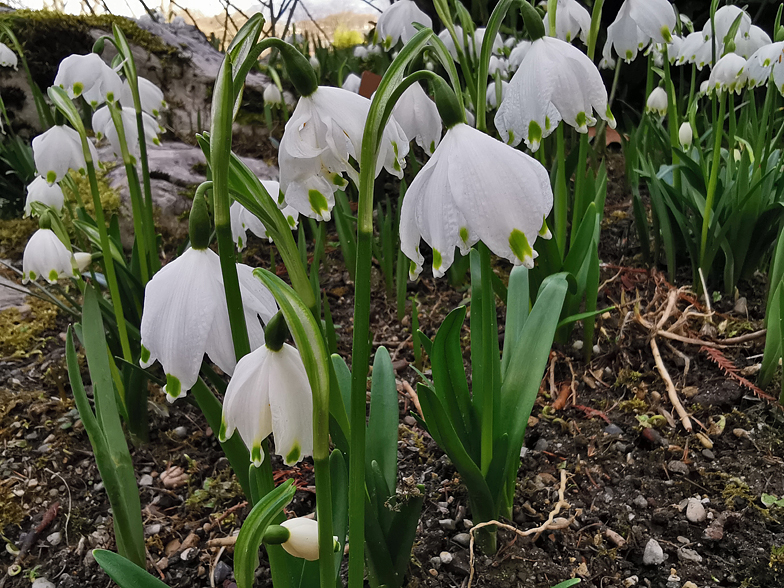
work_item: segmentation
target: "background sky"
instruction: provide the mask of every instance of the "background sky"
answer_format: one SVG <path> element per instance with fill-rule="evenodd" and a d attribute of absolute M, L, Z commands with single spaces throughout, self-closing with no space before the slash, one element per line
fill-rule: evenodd
<path fill-rule="evenodd" d="M 332 14 L 349 11 L 361 14 L 378 12 L 362 0 L 301 0 L 315 18 L 320 18 Z M 223 13 L 225 5 L 219 0 L 174 0 L 180 5 L 191 11 L 198 11 L 207 16 Z M 144 13 L 144 8 L 139 0 L 104 0 L 112 13 L 120 15 L 137 17 Z M 52 0 L 17 0 L 14 4 L 25 8 L 38 9 L 52 6 Z M 250 0 L 231 0 L 232 4 L 244 12 L 256 12 L 261 6 L 258 1 Z M 83 0 L 60 0 L 64 6 L 65 12 L 78 14 L 82 12 Z M 144 0 L 151 9 L 159 8 L 162 1 L 164 9 L 169 5 L 169 0 Z M 389 5 L 389 0 L 371 0 L 372 4 L 382 9 Z M 295 12 L 295 20 L 308 18 L 301 8 Z M 86 0 L 96 6 L 101 6 L 100 0 Z M 277 8 L 281 4 L 281 0 L 274 0 L 274 4 Z"/>

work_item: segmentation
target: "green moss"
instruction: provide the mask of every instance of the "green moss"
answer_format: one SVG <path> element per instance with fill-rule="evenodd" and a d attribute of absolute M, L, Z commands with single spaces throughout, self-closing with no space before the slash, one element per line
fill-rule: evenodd
<path fill-rule="evenodd" d="M 16 306 L 0 311 L 0 356 L 24 357 L 35 351 L 39 345 L 44 341 L 41 336 L 45 332 L 51 330 L 56 326 L 57 312 L 57 306 L 34 297 L 27 297 L 27 304 L 32 308 L 28 316 L 23 317 Z"/>
<path fill-rule="evenodd" d="M 107 220 L 119 211 L 121 200 L 118 192 L 111 187 L 105 177 L 107 172 L 105 171 L 97 170 L 97 180 L 99 195 L 104 214 Z M 91 216 L 94 216 L 94 207 L 91 190 L 88 177 L 79 173 L 71 170 L 69 174 L 75 183 L 85 209 Z M 65 188 L 64 193 L 67 201 L 73 205 L 77 203 L 76 196 L 69 190 Z"/>
<path fill-rule="evenodd" d="M 217 476 L 206 479 L 203 483 L 202 488 L 196 490 L 187 498 L 185 503 L 189 510 L 198 512 L 204 509 L 213 510 L 230 501 L 242 495 L 242 489 L 230 469 L 224 469 Z"/>
<path fill-rule="evenodd" d="M 25 219 L 4 219 L 0 220 L 0 257 L 6 258 L 17 259 L 21 257 L 28 240 L 38 227 L 38 220 L 27 218 Z"/>

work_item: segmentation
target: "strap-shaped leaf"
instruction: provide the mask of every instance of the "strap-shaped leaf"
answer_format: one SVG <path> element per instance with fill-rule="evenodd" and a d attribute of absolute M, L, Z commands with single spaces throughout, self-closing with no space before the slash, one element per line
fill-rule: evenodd
<path fill-rule="evenodd" d="M 332 490 L 332 503 L 333 531 L 339 542 L 339 548 L 335 555 L 335 575 L 338 576 L 343 558 L 344 549 L 346 541 L 348 528 L 348 473 L 344 457 L 338 448 L 331 452 L 329 461 Z"/>
<path fill-rule="evenodd" d="M 381 347 L 376 351 L 373 366 L 371 389 L 370 414 L 367 430 L 366 443 L 366 468 L 370 468 L 372 462 L 376 462 L 383 476 L 387 487 L 393 495 L 397 480 L 397 449 L 399 413 L 397 388 L 395 382 L 395 373 L 389 353 L 385 347 Z M 384 496 L 382 500 L 386 500 L 390 496 Z"/>
<path fill-rule="evenodd" d="M 235 549 L 235 561 L 234 572 L 238 588 L 253 588 L 255 572 L 259 565 L 259 550 L 266 529 L 289 502 L 293 499 L 296 489 L 292 480 L 288 480 L 260 499 L 253 508 L 243 524 L 238 537 Z"/>
<path fill-rule="evenodd" d="M 115 583 L 122 588 L 167 588 L 169 586 L 150 574 L 144 569 L 126 559 L 120 555 L 113 552 L 101 549 L 95 549 L 92 553 L 96 561 Z"/>
<path fill-rule="evenodd" d="M 507 303 L 507 313 L 505 326 L 501 373 L 504 378 L 511 358 L 512 352 L 521 334 L 529 313 L 530 304 L 529 283 L 529 271 L 526 267 L 521 265 L 513 268 L 510 274 L 509 281 Z"/>

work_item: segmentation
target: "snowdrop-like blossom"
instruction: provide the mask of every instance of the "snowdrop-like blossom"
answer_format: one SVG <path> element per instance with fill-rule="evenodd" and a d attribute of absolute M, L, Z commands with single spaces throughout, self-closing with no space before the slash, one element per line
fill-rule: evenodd
<path fill-rule="evenodd" d="M 728 53 L 719 60 L 712 70 L 709 79 L 708 88 L 708 92 L 715 91 L 719 93 L 727 91 L 740 93 L 746 82 L 746 78 L 745 69 L 747 61 L 742 57 L 734 53 Z"/>
<path fill-rule="evenodd" d="M 457 41 L 461 52 L 466 53 L 466 41 L 468 46 L 468 52 L 471 58 L 475 59 L 480 53 L 486 30 L 485 28 L 477 28 L 474 33 L 473 37 L 465 32 L 458 24 L 454 26 Z M 447 29 L 443 29 L 438 35 L 455 61 L 459 62 L 459 57 L 455 43 Z M 493 44 L 491 54 L 495 54 L 500 55 L 504 48 L 504 44 L 500 34 L 496 34 Z"/>
<path fill-rule="evenodd" d="M 70 55 L 61 62 L 53 84 L 66 90 L 70 98 L 75 98 L 81 96 L 94 108 L 107 101 L 112 102 L 120 98 L 123 88 L 122 81 L 117 73 L 109 66 L 95 52 L 84 55 Z"/>
<path fill-rule="evenodd" d="M 77 271 L 80 273 L 84 272 L 90 265 L 92 261 L 92 254 L 85 252 L 74 252 L 73 255 L 75 263 L 77 267 Z"/>
<path fill-rule="evenodd" d="M 507 78 L 508 74 L 508 62 L 505 58 L 492 55 L 490 58 L 488 66 L 488 76 L 494 77 L 497 71 L 503 78 Z"/>
<path fill-rule="evenodd" d="M 369 53 L 368 48 L 362 45 L 358 45 L 354 48 L 353 55 L 354 57 L 361 60 L 367 59 Z"/>
<path fill-rule="evenodd" d="M 138 80 L 139 94 L 142 111 L 148 113 L 154 117 L 158 117 L 162 110 L 166 108 L 166 104 L 162 90 L 151 81 L 139 75 Z M 122 94 L 120 100 L 121 104 L 127 107 L 134 107 L 132 92 L 127 80 L 124 80 Z"/>
<path fill-rule="evenodd" d="M 18 61 L 18 57 L 9 47 L 2 43 L 0 43 L 0 66 L 7 67 L 12 67 L 17 70 Z"/>
<path fill-rule="evenodd" d="M 591 60 L 574 46 L 553 37 L 542 37 L 533 42 L 522 63 L 510 81 L 505 99 L 501 104 L 495 118 L 495 125 L 504 140 L 514 146 L 524 140 L 531 151 L 536 151 L 542 139 L 554 131 L 561 119 L 583 134 L 597 121 L 592 115 L 593 110 L 614 129 L 616 121 L 609 109 L 606 89 L 598 70 Z"/>
<path fill-rule="evenodd" d="M 455 246 L 466 255 L 471 246 L 481 240 L 498 256 L 506 258 L 516 265 L 523 264 L 530 268 L 537 254 L 532 248 L 537 237 L 550 235 L 539 231 L 543 228 L 543 220 L 552 208 L 553 198 L 548 173 L 540 163 L 528 155 L 462 123 L 458 123 L 447 131 L 437 150 L 415 178 L 406 192 L 401 210 L 400 237 L 402 251 L 412 261 L 409 273 L 413 280 L 420 274 L 424 260 L 418 247 L 422 238 L 433 250 L 433 273 L 435 277 L 442 277 L 453 262 Z"/>
<path fill-rule="evenodd" d="M 313 67 L 317 72 L 320 68 L 320 63 L 318 59 L 315 55 L 311 55 L 309 58 L 309 62 L 312 68 Z"/>
<path fill-rule="evenodd" d="M 42 176 L 37 176 L 27 187 L 27 195 L 24 210 L 25 216 L 30 216 L 32 211 L 31 206 L 33 202 L 40 202 L 49 206 L 59 211 L 62 210 L 64 203 L 64 196 L 61 187 L 55 183 L 50 186 Z"/>
<path fill-rule="evenodd" d="M 566 42 L 571 42 L 578 37 L 585 43 L 590 29 L 591 17 L 586 8 L 585 8 L 575 0 L 558 0 L 555 16 L 556 37 Z M 550 36 L 550 19 L 548 14 L 545 14 L 543 21 L 546 34 Z"/>
<path fill-rule="evenodd" d="M 370 106 L 370 100 L 346 90 L 332 87 L 319 87 L 312 95 L 302 97 L 287 124 L 279 149 L 280 187 L 285 196 L 285 202 L 304 215 L 321 220 L 329 220 L 334 202 L 334 192 L 347 184 L 340 174 L 347 173 L 354 183 L 358 183 L 358 173 L 350 163 L 349 158 L 359 159 L 365 122 Z M 408 148 L 408 140 L 397 122 L 391 116 L 381 140 L 376 175 L 384 168 L 398 177 L 402 177 Z"/>
<path fill-rule="evenodd" d="M 702 96 L 706 95 L 708 91 L 709 85 L 709 80 L 705 80 L 701 82 L 699 89 L 699 95 Z"/>
<path fill-rule="evenodd" d="M 653 112 L 657 113 L 661 116 L 665 116 L 668 108 L 668 95 L 664 88 L 660 87 L 656 87 L 651 92 L 646 101 L 646 112 L 651 113 Z"/>
<path fill-rule="evenodd" d="M 496 82 L 492 82 L 488 84 L 486 95 L 486 101 L 488 108 L 493 109 L 498 107 L 497 95 L 496 90 Z M 501 101 L 503 101 L 506 95 L 508 85 L 508 82 L 501 80 Z"/>
<path fill-rule="evenodd" d="M 68 249 L 52 230 L 47 228 L 41 228 L 34 233 L 26 245 L 23 256 L 23 283 L 34 281 L 40 277 L 51 283 L 55 283 L 58 279 L 74 275 L 74 265 L 72 253 Z"/>
<path fill-rule="evenodd" d="M 680 127 L 678 135 L 680 144 L 684 149 L 688 149 L 691 145 L 693 140 L 693 132 L 691 126 L 689 122 L 683 122 Z"/>
<path fill-rule="evenodd" d="M 675 12 L 671 4 L 666 0 L 625 0 L 614 22 L 608 27 L 606 44 L 603 53 L 606 59 L 611 58 L 611 48 L 615 49 L 616 54 L 627 62 L 631 61 L 636 58 L 637 53 L 652 41 L 658 43 L 670 43 L 672 36 L 671 31 L 675 29 L 676 21 Z"/>
<path fill-rule="evenodd" d="M 508 65 L 510 70 L 517 70 L 525 57 L 531 46 L 531 42 L 527 40 L 523 40 L 518 43 L 510 53 L 508 60 Z"/>
<path fill-rule="evenodd" d="M 226 441 L 237 429 L 243 441 L 250 450 L 252 463 L 259 468 L 265 456 L 261 448 L 262 441 L 272 433 L 275 441 L 275 452 L 283 458 L 286 465 L 294 465 L 313 452 L 313 422 L 312 393 L 306 371 L 299 352 L 287 343 L 275 351 L 265 344 L 244 357 L 238 362 L 226 391 L 219 439 Z"/>
<path fill-rule="evenodd" d="M 741 17 L 738 30 L 735 38 L 748 34 L 751 26 L 751 18 L 744 10 L 734 5 L 728 4 L 716 10 L 714 17 L 715 31 L 717 46 L 717 55 L 721 55 L 724 41 L 733 23 L 739 15 Z M 710 40 L 712 36 L 712 30 L 711 21 L 709 18 L 702 29 L 703 37 Z"/>
<path fill-rule="evenodd" d="M 167 383 L 164 389 L 168 400 L 172 401 L 190 389 L 197 381 L 200 367 L 205 353 L 224 372 L 232 375 L 236 362 L 219 258 L 213 250 L 189 248 L 186 252 L 163 267 L 146 286 L 141 326 L 141 366 L 146 369 L 157 360 L 163 365 Z M 278 311 L 273 296 L 252 274 L 252 267 L 237 263 L 240 286 L 251 349 L 258 349 L 264 342 L 264 331 L 259 319 L 266 323 Z"/>
<path fill-rule="evenodd" d="M 692 20 L 687 15 L 683 13 L 679 13 L 678 16 L 681 22 L 682 30 L 685 28 L 688 32 L 694 32 L 694 26 Z"/>
<path fill-rule="evenodd" d="M 746 72 L 749 86 L 756 87 L 764 84 L 769 80 L 772 70 L 774 83 L 781 93 L 784 94 L 784 66 L 781 61 L 784 61 L 784 41 L 767 45 L 759 49 L 748 59 Z"/>
<path fill-rule="evenodd" d="M 314 561 L 319 559 L 318 533 L 318 524 L 316 520 L 303 517 L 297 517 L 282 522 L 281 525 L 289 530 L 290 534 L 289 539 L 281 545 L 286 552 L 295 557 L 304 559 L 308 561 Z"/>
<path fill-rule="evenodd" d="M 693 32 L 683 39 L 678 52 L 676 63 L 680 65 L 687 62 L 695 64 L 698 70 L 702 70 L 703 67 L 711 62 L 712 58 L 712 46 L 709 37 L 707 40 L 701 32 Z"/>
<path fill-rule="evenodd" d="M 275 83 L 270 83 L 265 89 L 263 93 L 263 99 L 265 104 L 274 105 L 279 105 L 283 104 L 283 97 L 281 92 Z"/>
<path fill-rule="evenodd" d="M 418 23 L 427 28 L 432 28 L 432 19 L 418 7 L 413 0 L 400 0 L 393 3 L 379 16 L 376 29 L 380 41 L 388 48 L 394 47 L 401 40 L 405 44 L 418 32 L 412 23 Z"/>
<path fill-rule="evenodd" d="M 486 28 L 481 27 L 476 29 L 474 33 L 473 44 L 475 46 L 471 46 L 470 39 L 469 40 L 470 51 L 472 58 L 476 59 L 480 55 L 486 32 Z M 491 55 L 493 54 L 500 55 L 505 47 L 501 36 L 497 33 L 494 39 L 491 51 Z"/>
<path fill-rule="evenodd" d="M 361 86 L 361 78 L 357 75 L 353 73 L 349 73 L 347 77 L 343 80 L 342 89 L 346 90 L 355 94 L 358 94 Z"/>
<path fill-rule="evenodd" d="M 86 168 L 86 164 L 79 133 L 70 127 L 58 125 L 51 128 L 32 140 L 33 155 L 37 171 L 43 176 L 50 185 L 63 179 L 70 168 L 83 173 Z M 91 152 L 93 161 L 97 161 L 97 153 L 93 144 L 88 140 L 88 145 Z"/>
<path fill-rule="evenodd" d="M 273 238 L 268 235 L 266 228 L 261 220 L 239 203 L 235 201 L 230 206 L 230 220 L 233 239 L 239 250 L 243 250 L 247 242 L 247 229 L 260 238 L 268 238 L 271 243 Z M 296 229 L 298 225 L 298 219 L 299 213 L 292 207 L 286 206 L 281 211 L 291 229 Z M 262 184 L 272 199 L 277 203 L 276 199 L 279 195 L 280 190 L 278 181 L 262 180 Z"/>
<path fill-rule="evenodd" d="M 111 116 L 108 106 L 104 106 L 95 112 L 92 119 L 92 126 L 98 138 L 106 137 L 111 144 L 115 157 L 121 157 L 121 147 L 118 133 Z M 132 156 L 138 157 L 140 152 L 138 129 L 136 113 L 132 107 L 123 107 L 120 112 L 123 128 L 128 149 Z M 146 144 L 161 145 L 157 134 L 159 129 L 158 125 L 154 118 L 143 111 L 142 116 L 144 127 Z"/>
<path fill-rule="evenodd" d="M 747 59 L 761 48 L 772 43 L 771 39 L 763 29 L 755 25 L 751 25 L 749 32 L 745 35 L 736 36 L 735 42 L 736 46 L 735 53 Z"/>
<path fill-rule="evenodd" d="M 428 96 L 419 83 L 414 83 L 405 90 L 393 109 L 392 115 L 400 126 L 404 134 L 409 140 L 416 139 L 417 144 L 428 154 L 432 155 L 439 143 L 441 138 L 442 126 L 441 119 L 435 104 Z"/>

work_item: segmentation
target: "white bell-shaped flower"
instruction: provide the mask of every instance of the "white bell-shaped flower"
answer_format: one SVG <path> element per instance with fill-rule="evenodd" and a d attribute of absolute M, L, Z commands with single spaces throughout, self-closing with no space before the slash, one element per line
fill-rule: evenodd
<path fill-rule="evenodd" d="M 74 252 L 73 255 L 75 264 L 79 273 L 83 272 L 89 267 L 92 262 L 92 254 L 87 252 Z"/>
<path fill-rule="evenodd" d="M 505 58 L 492 55 L 490 58 L 488 66 L 488 75 L 494 78 L 497 72 L 502 78 L 507 79 L 508 77 L 508 62 Z"/>
<path fill-rule="evenodd" d="M 486 28 L 477 28 L 472 36 L 465 31 L 459 25 L 455 25 L 454 28 L 457 39 L 457 44 L 463 54 L 468 53 L 471 59 L 476 59 L 481 50 Z M 439 37 L 444 43 L 454 60 L 459 62 L 459 58 L 455 44 L 448 30 L 444 29 L 439 33 Z M 495 54 L 500 55 L 504 49 L 504 44 L 500 34 L 496 34 L 490 55 Z"/>
<path fill-rule="evenodd" d="M 737 36 L 735 40 L 736 47 L 734 52 L 747 59 L 761 48 L 772 43 L 771 39 L 765 31 L 756 25 L 751 25 L 748 34 Z"/>
<path fill-rule="evenodd" d="M 53 84 L 66 90 L 70 98 L 81 96 L 94 108 L 107 101 L 112 102 L 120 98 L 122 91 L 122 81 L 117 73 L 102 60 L 100 56 L 94 53 L 83 55 L 70 55 L 61 62 Z"/>
<path fill-rule="evenodd" d="M 79 133 L 71 127 L 58 125 L 52 127 L 32 140 L 33 155 L 37 171 L 43 176 L 50 185 L 61 181 L 71 168 L 84 174 L 86 163 Z M 97 153 L 93 144 L 88 140 L 88 147 L 91 152 L 93 161 L 97 161 Z"/>
<path fill-rule="evenodd" d="M 676 23 L 676 16 L 672 5 L 666 0 L 625 0 L 614 22 L 608 27 L 607 40 L 604 51 L 609 55 L 610 47 L 614 48 L 617 55 L 629 63 L 636 57 L 638 51 L 643 49 L 652 41 L 656 43 L 670 43 Z"/>
<path fill-rule="evenodd" d="M 681 124 L 679 130 L 678 137 L 679 135 L 679 141 L 681 145 L 684 149 L 688 149 L 691 145 L 693 140 L 693 132 L 690 123 L 686 121 Z"/>
<path fill-rule="evenodd" d="M 321 220 L 329 220 L 334 202 L 334 192 L 347 184 L 340 174 L 347 173 L 354 183 L 358 183 L 358 173 L 349 160 L 360 158 L 364 127 L 371 101 L 344 89 L 322 86 L 309 96 L 302 97 L 287 124 L 279 149 L 280 187 L 285 196 L 285 202 L 304 215 Z M 408 140 L 397 122 L 391 117 L 383 134 L 375 174 L 379 174 L 382 167 L 397 177 L 402 177 L 408 148 Z"/>
<path fill-rule="evenodd" d="M 157 118 L 166 107 L 166 104 L 162 90 L 152 82 L 146 78 L 139 76 L 138 81 L 139 95 L 142 111 L 147 113 Z M 120 101 L 123 106 L 133 108 L 134 104 L 131 88 L 127 80 L 124 80 L 122 93 Z"/>
<path fill-rule="evenodd" d="M 281 545 L 286 552 L 295 557 L 311 561 L 319 560 L 318 531 L 318 524 L 316 520 L 303 517 L 297 517 L 282 522 L 281 525 L 289 530 L 290 534 L 289 539 Z"/>
<path fill-rule="evenodd" d="M 357 45 L 354 49 L 353 56 L 358 59 L 363 60 L 367 59 L 369 55 L 368 48 L 363 45 Z"/>
<path fill-rule="evenodd" d="M 17 70 L 18 61 L 18 57 L 9 47 L 2 43 L 0 43 L 0 66 L 7 67 L 12 67 Z"/>
<path fill-rule="evenodd" d="M 668 107 L 668 95 L 664 88 L 660 87 L 656 87 L 651 92 L 646 101 L 646 112 L 651 113 L 656 113 L 664 117 L 667 113 Z"/>
<path fill-rule="evenodd" d="M 553 37 L 543 37 L 533 42 L 521 65 L 510 81 L 506 97 L 501 104 L 495 117 L 495 125 L 504 140 L 513 145 L 518 145 L 522 139 L 532 151 L 536 151 L 542 139 L 554 131 L 561 120 L 574 127 L 583 134 L 597 121 L 592 115 L 594 110 L 611 128 L 615 128 L 615 120 L 609 109 L 606 90 L 599 71 L 590 59 L 574 46 Z"/>
<path fill-rule="evenodd" d="M 414 83 L 404 91 L 394 108 L 392 114 L 409 140 L 416 139 L 417 144 L 428 154 L 432 155 L 441 140 L 442 124 L 436 105 L 428 96 L 419 83 Z"/>
<path fill-rule="evenodd" d="M 531 42 L 527 40 L 522 40 L 511 50 L 508 60 L 508 66 L 511 71 L 516 71 L 521 64 L 531 46 Z"/>
<path fill-rule="evenodd" d="M 286 465 L 294 465 L 313 452 L 313 420 L 312 393 L 306 371 L 299 352 L 287 343 L 275 351 L 265 344 L 244 357 L 238 362 L 226 391 L 219 439 L 226 441 L 237 430 L 250 451 L 252 463 L 258 468 L 265 458 L 260 444 L 270 433 L 274 435 L 276 453 L 282 457 Z"/>
<path fill-rule="evenodd" d="M 749 87 L 756 87 L 767 83 L 770 77 L 772 71 L 774 83 L 781 93 L 784 94 L 784 41 L 779 41 L 765 46 L 757 50 L 747 61 L 746 75 Z"/>
<path fill-rule="evenodd" d="M 622 59 L 628 63 L 635 59 L 638 52 L 644 48 L 650 39 L 639 27 L 631 15 L 631 2 L 624 2 L 616 18 L 607 30 L 607 38 L 602 52 L 604 60 L 609 64 L 612 59 L 612 49 Z"/>
<path fill-rule="evenodd" d="M 427 28 L 432 28 L 432 19 L 418 7 L 413 0 L 398 0 L 385 9 L 378 19 L 376 27 L 379 41 L 387 48 L 392 48 L 401 40 L 405 44 L 418 32 L 412 23 L 418 23 Z"/>
<path fill-rule="evenodd" d="M 249 230 L 259 238 L 268 238 L 271 243 L 273 238 L 268 235 L 266 228 L 261 220 L 239 203 L 235 201 L 230 206 L 230 220 L 233 239 L 239 251 L 242 251 L 247 243 L 247 231 Z M 293 208 L 286 206 L 281 210 L 291 229 L 297 229 L 299 213 Z M 262 184 L 270 196 L 276 203 L 280 190 L 278 181 L 262 180 Z"/>
<path fill-rule="evenodd" d="M 469 46 L 469 50 L 472 58 L 477 59 L 480 55 L 486 32 L 486 28 L 480 27 L 475 30 L 473 38 L 473 46 Z M 491 55 L 501 55 L 503 51 L 504 45 L 502 37 L 497 33 L 493 41 L 491 52 Z"/>
<path fill-rule="evenodd" d="M 74 272 L 74 262 L 72 254 L 52 230 L 47 228 L 41 228 L 32 235 L 25 248 L 23 256 L 23 284 L 41 278 L 50 283 L 55 283 L 59 279 L 72 276 Z"/>
<path fill-rule="evenodd" d="M 37 176 L 27 187 L 27 194 L 24 211 L 25 216 L 30 216 L 32 211 L 31 206 L 33 202 L 40 202 L 53 208 L 59 212 L 63 208 L 64 202 L 64 196 L 61 187 L 55 183 L 50 186 L 42 176 Z"/>
<path fill-rule="evenodd" d="M 714 16 L 715 36 L 717 43 L 717 55 L 721 55 L 723 51 L 724 41 L 734 21 L 740 16 L 741 18 L 735 40 L 739 36 L 743 36 L 749 33 L 752 24 L 750 16 L 741 8 L 731 4 L 727 4 L 717 9 Z M 702 29 L 703 36 L 707 39 L 712 38 L 712 28 L 711 21 L 709 18 Z"/>
<path fill-rule="evenodd" d="M 745 69 L 747 60 L 740 56 L 734 53 L 729 53 L 720 58 L 712 70 L 709 79 L 708 88 L 708 92 L 715 91 L 719 93 L 727 91 L 740 93 L 745 86 L 746 82 L 746 78 Z"/>
<path fill-rule="evenodd" d="M 344 80 L 341 88 L 358 95 L 361 85 L 361 78 L 357 75 L 353 73 L 349 73 Z"/>
<path fill-rule="evenodd" d="M 690 63 L 695 64 L 698 70 L 702 70 L 704 66 L 710 64 L 712 59 L 712 47 L 710 37 L 706 38 L 701 32 L 693 32 L 684 38 L 678 50 L 678 55 L 676 61 L 677 64 Z"/>
<path fill-rule="evenodd" d="M 496 82 L 492 82 L 488 84 L 486 95 L 486 102 L 489 109 L 494 109 L 498 107 L 499 103 L 496 88 Z M 507 90 L 509 83 L 502 80 L 501 83 L 501 102 L 504 100 Z"/>
<path fill-rule="evenodd" d="M 587 9 L 577 2 L 577 0 L 558 0 L 556 9 L 555 18 L 556 37 L 564 41 L 569 43 L 579 37 L 585 43 L 590 29 L 591 17 Z M 543 21 L 546 35 L 551 36 L 549 15 L 545 14 Z"/>
<path fill-rule="evenodd" d="M 459 123 L 448 130 L 434 154 L 414 179 L 407 191 L 401 208 L 400 239 L 402 252 L 412 261 L 409 273 L 413 280 L 420 274 L 424 260 L 418 247 L 422 238 L 433 250 L 433 275 L 442 277 L 453 261 L 455 246 L 466 255 L 471 246 L 481 240 L 496 254 L 517 265 L 523 264 L 531 268 L 536 254 L 533 245 L 543 226 L 543 220 L 552 209 L 553 197 L 548 173 L 540 163 L 531 157 L 465 124 Z"/>
<path fill-rule="evenodd" d="M 200 367 L 205 353 L 220 369 L 229 374 L 233 373 L 236 363 L 219 257 L 213 250 L 189 248 L 184 254 L 167 264 L 148 282 L 145 291 L 141 328 L 141 367 L 147 368 L 157 360 L 163 365 L 167 383 L 164 389 L 170 402 L 188 391 L 197 381 Z M 241 292 L 251 349 L 256 349 L 264 343 L 264 331 L 259 319 L 267 323 L 278 309 L 271 294 L 252 274 L 252 268 L 242 264 L 237 264 Z"/>
<path fill-rule="evenodd" d="M 283 105 L 283 97 L 281 92 L 275 83 L 271 83 L 264 89 L 263 96 L 264 103 L 273 106 Z"/>
<path fill-rule="evenodd" d="M 98 138 L 106 137 L 110 143 L 115 157 L 121 157 L 121 148 L 119 136 L 108 106 L 104 106 L 93 113 L 92 124 L 93 128 Z M 140 149 L 136 111 L 131 107 L 123 107 L 120 112 L 127 146 L 131 156 L 139 157 Z M 146 144 L 160 145 L 158 134 L 159 126 L 153 117 L 145 112 L 142 112 Z"/>

